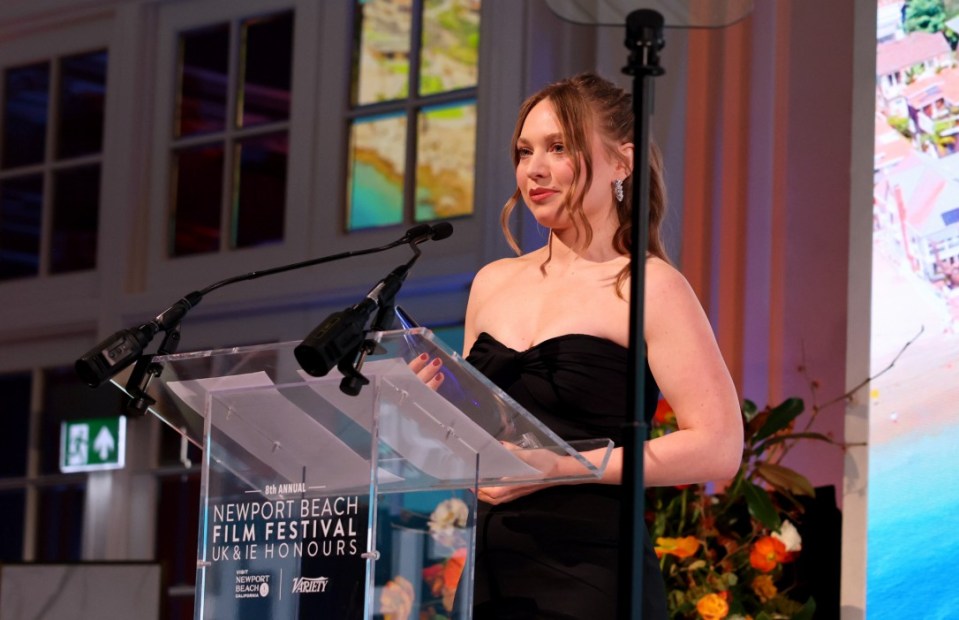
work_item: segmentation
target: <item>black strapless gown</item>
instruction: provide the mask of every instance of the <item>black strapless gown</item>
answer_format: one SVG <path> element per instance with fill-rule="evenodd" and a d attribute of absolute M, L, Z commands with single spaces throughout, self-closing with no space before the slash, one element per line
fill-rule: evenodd
<path fill-rule="evenodd" d="M 474 616 L 477 620 L 548 619 L 604 620 L 615 618 L 617 601 L 621 487 L 617 485 L 585 484 L 551 487 L 496 507 L 481 503 L 477 523 Z M 626 406 L 628 350 L 609 340 L 577 333 L 549 339 L 523 352 L 510 349 L 485 332 L 478 337 L 467 360 L 566 441 L 606 437 L 621 445 Z M 643 620 L 667 619 L 665 589 L 658 562 L 644 526 Z M 653 414 L 659 391 L 647 366 L 645 404 L 647 423 Z"/>

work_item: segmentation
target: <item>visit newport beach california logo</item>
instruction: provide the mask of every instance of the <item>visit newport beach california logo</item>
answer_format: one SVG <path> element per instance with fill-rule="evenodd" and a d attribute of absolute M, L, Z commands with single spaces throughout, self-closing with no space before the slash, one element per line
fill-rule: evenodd
<path fill-rule="evenodd" d="M 251 574 L 249 570 L 245 569 L 240 569 L 236 571 L 235 580 L 235 598 L 239 599 L 244 598 L 262 598 L 268 596 L 270 592 L 270 574 Z"/>

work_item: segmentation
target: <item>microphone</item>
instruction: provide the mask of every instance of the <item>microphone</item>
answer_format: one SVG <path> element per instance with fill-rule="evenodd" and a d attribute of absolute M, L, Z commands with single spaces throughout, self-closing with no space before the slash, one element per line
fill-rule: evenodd
<path fill-rule="evenodd" d="M 418 244 L 428 240 L 441 240 L 451 236 L 454 227 L 448 222 L 443 221 L 433 225 L 423 224 L 410 228 L 404 236 L 410 244 Z"/>
<path fill-rule="evenodd" d="M 375 310 L 379 310 L 370 329 L 377 332 L 387 329 L 387 318 L 392 311 L 395 298 L 412 266 L 421 255 L 417 245 L 427 240 L 441 240 L 451 236 L 453 229 L 452 224 L 441 222 L 435 225 L 422 224 L 409 229 L 404 237 L 414 252 L 414 256 L 406 263 L 394 269 L 390 274 L 375 285 L 361 302 L 328 317 L 307 336 L 294 350 L 294 355 L 301 368 L 310 375 L 316 377 L 326 376 L 335 366 L 345 375 L 340 384 L 340 390 L 348 395 L 357 396 L 363 386 L 369 382 L 359 371 L 367 354 L 373 352 L 376 344 L 366 339 L 367 323 Z"/>
<path fill-rule="evenodd" d="M 386 245 L 354 251 L 349 251 L 231 277 L 213 284 L 201 290 L 190 293 L 148 322 L 135 328 L 122 329 L 101 342 L 75 361 L 75 371 L 82 381 L 91 387 L 98 387 L 138 359 L 156 334 L 161 331 L 168 332 L 177 327 L 189 310 L 198 305 L 205 295 L 221 287 L 241 281 L 249 280 L 323 263 L 388 250 L 408 243 L 415 251 L 419 251 L 415 246 L 428 240 L 440 240 L 452 235 L 452 226 L 444 221 L 434 225 L 422 224 L 409 228 L 402 237 Z M 376 308 L 375 301 L 379 295 L 375 286 L 368 296 L 375 302 L 369 312 Z M 402 280 L 395 284 L 394 296 Z M 361 317 L 357 315 L 351 321 L 359 321 Z M 388 284 L 389 277 L 379 284 Z"/>
<path fill-rule="evenodd" d="M 453 226 L 448 222 L 443 221 L 432 226 L 432 236 L 429 238 L 436 241 L 445 239 L 452 235 L 453 231 Z"/>
<path fill-rule="evenodd" d="M 155 325 L 151 322 L 132 329 L 125 329 L 117 332 L 98 344 L 75 362 L 75 370 L 80 379 L 90 387 L 98 387 L 105 381 L 121 370 L 137 360 L 158 330 Z"/>
<path fill-rule="evenodd" d="M 195 290 L 165 310 L 151 321 L 133 329 L 124 329 L 117 332 L 92 348 L 75 362 L 75 371 L 82 381 L 91 387 L 98 387 L 110 378 L 137 360 L 142 354 L 144 349 L 158 332 L 167 331 L 177 326 L 188 311 L 200 302 L 203 295 Z"/>
<path fill-rule="evenodd" d="M 327 318 L 308 335 L 294 350 L 294 355 L 303 370 L 312 376 L 318 377 L 327 375 L 339 362 L 345 356 L 357 348 L 363 339 L 366 324 L 373 312 L 378 308 L 390 304 L 399 290 L 409 271 L 411 264 L 407 263 L 398 267 L 374 286 L 362 301 L 340 312 L 335 313 Z"/>

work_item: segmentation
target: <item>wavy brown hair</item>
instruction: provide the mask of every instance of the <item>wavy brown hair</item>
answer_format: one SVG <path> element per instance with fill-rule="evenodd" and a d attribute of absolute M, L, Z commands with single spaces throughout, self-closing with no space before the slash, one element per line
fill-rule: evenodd
<path fill-rule="evenodd" d="M 542 101 L 549 100 L 559 121 L 566 151 L 573 160 L 582 162 L 580 166 L 574 166 L 571 192 L 567 195 L 562 206 L 576 225 L 577 232 L 585 235 L 587 245 L 592 242 L 592 230 L 583 211 L 582 199 L 592 182 L 593 168 L 589 137 L 592 131 L 598 131 L 609 156 L 629 167 L 633 165 L 619 150 L 619 145 L 632 142 L 634 128 L 631 95 L 611 82 L 593 73 L 584 73 L 547 86 L 527 99 L 520 108 L 511 143 L 513 168 L 519 165 L 518 141 L 527 117 L 533 107 Z M 649 150 L 650 175 L 648 252 L 668 262 L 661 236 L 661 225 L 665 215 L 666 201 L 662 156 L 657 146 L 651 142 Z M 617 210 L 618 226 L 613 239 L 613 249 L 624 256 L 631 253 L 632 174 L 623 182 L 624 200 L 613 200 Z M 502 208 L 501 225 L 508 242 L 517 254 L 522 253 L 508 226 L 509 217 L 522 196 L 518 188 Z M 618 291 L 629 276 L 628 265 L 618 274 L 616 284 Z"/>

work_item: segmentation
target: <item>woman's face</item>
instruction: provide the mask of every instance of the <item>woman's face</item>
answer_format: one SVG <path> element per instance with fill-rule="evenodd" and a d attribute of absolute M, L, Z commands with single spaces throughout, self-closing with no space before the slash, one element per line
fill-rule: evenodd
<path fill-rule="evenodd" d="M 537 103 L 526 117 L 516 146 L 519 162 L 516 168 L 516 181 L 525 203 L 542 226 L 557 230 L 571 226 L 571 220 L 562 207 L 565 198 L 573 191 L 572 184 L 574 166 L 582 165 L 581 161 L 574 161 L 569 155 L 563 140 L 562 130 L 551 103 L 548 99 Z M 592 223 L 595 217 L 608 216 L 613 208 L 612 180 L 616 178 L 623 178 L 621 167 L 611 162 L 604 148 L 600 136 L 590 135 L 590 147 L 593 164 L 593 178 L 591 186 L 583 197 L 583 211 Z M 584 173 L 579 179 L 584 182 Z"/>

